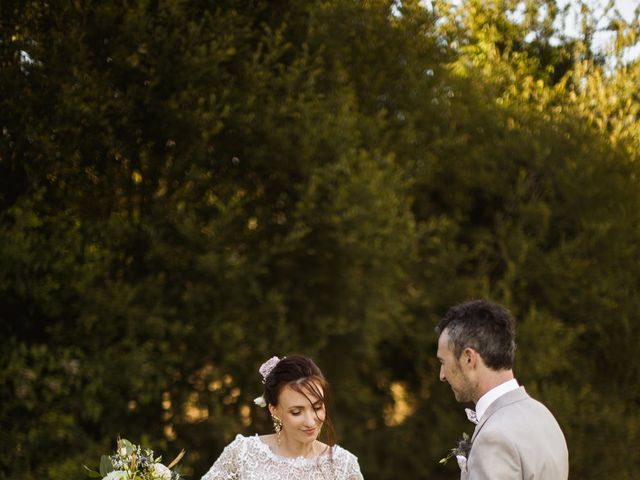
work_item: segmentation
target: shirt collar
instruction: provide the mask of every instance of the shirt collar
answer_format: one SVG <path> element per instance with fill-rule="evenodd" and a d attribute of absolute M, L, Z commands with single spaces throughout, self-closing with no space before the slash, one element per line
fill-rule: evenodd
<path fill-rule="evenodd" d="M 490 405 L 501 396 L 511 391 L 519 388 L 519 385 L 516 379 L 511 379 L 493 388 L 484 394 L 477 402 L 475 411 L 478 420 L 480 420 Z"/>

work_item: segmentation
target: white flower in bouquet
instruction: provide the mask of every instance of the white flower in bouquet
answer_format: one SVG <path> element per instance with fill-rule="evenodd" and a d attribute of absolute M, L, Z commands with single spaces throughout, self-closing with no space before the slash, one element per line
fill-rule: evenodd
<path fill-rule="evenodd" d="M 106 476 L 101 479 L 103 480 L 127 480 L 127 473 L 124 471 L 119 470 L 117 471 L 113 471 L 109 472 Z"/>
<path fill-rule="evenodd" d="M 172 473 L 170 469 L 164 465 L 160 463 L 156 463 L 152 465 L 152 470 L 158 480 L 171 480 L 171 475 Z"/>

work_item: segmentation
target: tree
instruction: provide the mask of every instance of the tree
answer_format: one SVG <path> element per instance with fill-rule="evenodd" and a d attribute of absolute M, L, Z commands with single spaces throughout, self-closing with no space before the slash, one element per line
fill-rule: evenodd
<path fill-rule="evenodd" d="M 637 362 L 632 361 L 638 331 L 637 310 L 638 256 L 637 63 L 623 61 L 622 50 L 632 43 L 633 25 L 616 23 L 621 55 L 597 56 L 587 40 L 563 39 L 554 28 L 562 13 L 553 2 L 528 2 L 521 21 L 512 14 L 523 2 L 465 2 L 458 11 L 440 2 L 431 10 L 417 2 L 369 1 L 184 3 L 179 1 L 57 5 L 35 1 L 2 4 L 0 47 L 2 103 L 0 148 L 0 298 L 3 399 L 0 415 L 5 431 L 0 473 L 15 479 L 80 477 L 80 469 L 111 449 L 117 433 L 169 456 L 186 447 L 183 472 L 198 478 L 235 433 L 268 432 L 267 416 L 251 404 L 260 389 L 257 367 L 269 355 L 298 351 L 314 356 L 332 383 L 332 411 L 341 444 L 358 455 L 366 478 L 451 477 L 452 471 L 437 464 L 462 431 L 471 431 L 446 386 L 438 384 L 433 326 L 450 305 L 469 297 L 485 296 L 508 304 L 519 321 L 517 377 L 557 415 L 570 443 L 572 476 L 594 479 L 615 471 L 618 478 L 632 478 L 639 461 L 632 451 L 622 466 L 615 444 L 593 435 L 596 429 L 633 444 L 637 437 Z"/>

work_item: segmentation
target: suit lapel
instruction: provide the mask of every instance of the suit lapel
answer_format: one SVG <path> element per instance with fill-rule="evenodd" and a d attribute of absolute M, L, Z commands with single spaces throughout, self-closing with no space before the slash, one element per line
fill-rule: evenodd
<path fill-rule="evenodd" d="M 471 442 L 473 442 L 480 431 L 489 418 L 498 410 L 508 405 L 530 398 L 522 386 L 517 389 L 509 392 L 501 396 L 492 403 L 490 405 L 480 420 L 476 427 L 472 436 Z"/>

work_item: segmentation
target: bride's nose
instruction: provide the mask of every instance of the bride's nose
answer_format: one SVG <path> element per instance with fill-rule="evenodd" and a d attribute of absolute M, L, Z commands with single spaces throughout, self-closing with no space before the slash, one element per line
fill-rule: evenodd
<path fill-rule="evenodd" d="M 310 428 L 313 428 L 316 424 L 318 420 L 314 412 L 310 411 L 305 412 L 304 425 Z"/>

